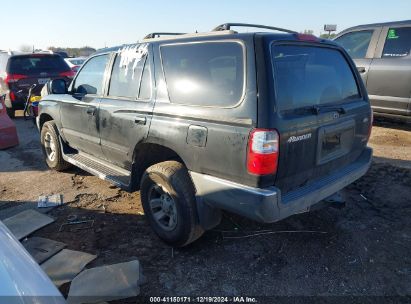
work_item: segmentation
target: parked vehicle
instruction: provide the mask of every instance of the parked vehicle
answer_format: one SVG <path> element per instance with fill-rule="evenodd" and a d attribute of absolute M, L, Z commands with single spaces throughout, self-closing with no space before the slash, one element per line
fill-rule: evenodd
<path fill-rule="evenodd" d="M 369 96 L 374 113 L 378 115 L 398 117 L 411 120 L 411 20 L 406 21 L 361 25 L 347 29 L 340 33 L 334 40 L 344 47 L 354 60 L 368 91 Z"/>
<path fill-rule="evenodd" d="M 15 110 L 23 110 L 25 105 L 29 89 L 34 84 L 38 84 L 32 94 L 39 95 L 44 84 L 51 79 L 60 78 L 64 78 L 66 82 L 71 81 L 74 73 L 68 66 L 62 57 L 56 54 L 38 53 L 20 54 L 8 51 L 0 51 L 0 95 L 6 94 L 6 102 L 7 112 L 10 117 L 14 117 Z"/>
<path fill-rule="evenodd" d="M 175 246 L 183 246 L 192 242 L 220 222 L 222 209 L 260 222 L 269 223 L 309 210 L 311 206 L 332 195 L 366 173 L 371 162 L 372 150 L 366 147 L 372 125 L 371 110 L 365 88 L 353 62 L 343 48 L 333 42 L 283 29 L 256 25 L 252 27 L 276 30 L 282 33 L 265 32 L 239 33 L 230 29 L 244 24 L 225 24 L 208 33 L 144 39 L 142 43 L 100 51 L 85 62 L 68 89 L 58 78 L 48 84 L 50 95 L 43 97 L 37 121 L 47 165 L 52 169 L 64 170 L 72 164 L 130 191 L 140 190 L 143 207 L 151 226 L 161 239 Z"/>
<path fill-rule="evenodd" d="M 73 71 L 74 72 L 76 73 L 83 63 L 85 62 L 86 58 L 81 57 L 77 57 L 75 58 L 65 58 L 65 60 L 66 62 Z"/>

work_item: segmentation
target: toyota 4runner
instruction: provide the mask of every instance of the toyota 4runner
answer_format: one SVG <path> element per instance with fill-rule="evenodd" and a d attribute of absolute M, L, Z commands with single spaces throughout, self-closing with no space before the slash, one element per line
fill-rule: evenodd
<path fill-rule="evenodd" d="M 47 84 L 48 95 L 40 102 L 40 113 L 37 122 L 41 135 L 41 142 L 48 167 L 61 171 L 73 164 L 128 191 L 139 190 L 145 214 L 152 228 L 161 239 L 174 246 L 183 246 L 199 238 L 203 232 L 216 226 L 221 221 L 221 210 L 229 211 L 259 222 L 270 223 L 307 210 L 313 205 L 331 196 L 366 173 L 372 159 L 372 150 L 367 146 L 372 124 L 372 114 L 366 91 L 354 64 L 344 49 L 333 42 L 279 28 L 231 23 L 222 25 L 208 33 L 162 35 L 150 34 L 141 43 L 102 50 L 86 61 L 68 88 L 64 80 L 53 80 Z M 238 33 L 232 30 L 233 25 L 268 29 L 273 32 Z"/>

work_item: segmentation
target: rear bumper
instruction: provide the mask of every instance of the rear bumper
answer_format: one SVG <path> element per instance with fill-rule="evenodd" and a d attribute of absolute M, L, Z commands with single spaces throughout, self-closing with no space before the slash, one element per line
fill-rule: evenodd
<path fill-rule="evenodd" d="M 332 174 L 317 180 L 309 185 L 297 189 L 282 196 L 279 188 L 271 187 L 262 189 L 250 187 L 207 175 L 191 172 L 190 173 L 198 195 L 208 204 L 213 207 L 229 211 L 260 222 L 271 223 L 300 212 L 308 210 L 311 206 L 330 196 L 353 182 L 365 174 L 368 170 L 370 166 L 372 158 L 372 149 L 366 148 L 356 161 Z"/>

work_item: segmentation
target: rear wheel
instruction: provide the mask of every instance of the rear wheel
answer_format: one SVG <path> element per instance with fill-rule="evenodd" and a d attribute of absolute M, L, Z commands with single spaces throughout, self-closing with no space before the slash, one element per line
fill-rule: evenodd
<path fill-rule="evenodd" d="M 147 169 L 142 178 L 140 190 L 143 207 L 151 227 L 160 238 L 167 243 L 173 246 L 182 247 L 198 239 L 204 232 L 199 224 L 197 212 L 194 187 L 186 169 L 184 165 L 175 161 L 166 161 L 152 166 Z"/>
<path fill-rule="evenodd" d="M 70 163 L 66 162 L 63 158 L 59 139 L 57 127 L 54 121 L 49 121 L 44 123 L 41 130 L 41 143 L 43 152 L 45 156 L 47 165 L 52 169 L 58 171 L 62 171 L 70 167 L 71 165 Z"/>
<path fill-rule="evenodd" d="M 7 108 L 6 106 L 6 111 L 8 116 L 11 118 L 15 118 L 15 112 L 13 108 Z"/>

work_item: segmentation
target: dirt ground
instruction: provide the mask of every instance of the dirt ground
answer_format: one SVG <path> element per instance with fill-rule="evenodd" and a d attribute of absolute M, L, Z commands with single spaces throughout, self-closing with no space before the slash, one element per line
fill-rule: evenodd
<path fill-rule="evenodd" d="M 220 226 L 208 232 L 198 241 L 183 249 L 173 249 L 160 241 L 150 229 L 144 217 L 138 193 L 127 193 L 79 169 L 74 168 L 64 173 L 49 171 L 44 162 L 40 149 L 38 132 L 31 122 L 16 118 L 20 141 L 20 146 L 0 152 L 0 216 L 10 207 L 27 202 L 35 203 L 40 195 L 62 193 L 67 204 L 50 212 L 56 222 L 38 231 L 35 235 L 65 242 L 69 249 L 85 251 L 99 256 L 88 267 L 126 261 L 136 257 L 140 260 L 147 282 L 142 286 L 141 293 L 143 297 L 154 296 L 361 296 L 406 296 L 410 300 L 411 288 L 411 125 L 377 121 L 372 133 L 370 144 L 374 149 L 375 160 L 368 174 L 343 191 L 348 205 L 343 209 L 326 208 L 292 217 L 274 224 L 263 225 L 226 213 Z M 58 232 L 61 225 L 72 214 L 81 219 L 94 219 L 94 228 L 84 230 Z M 143 303 L 141 297 L 116 303 Z M 67 284 L 60 288 L 64 294 L 69 290 Z"/>

